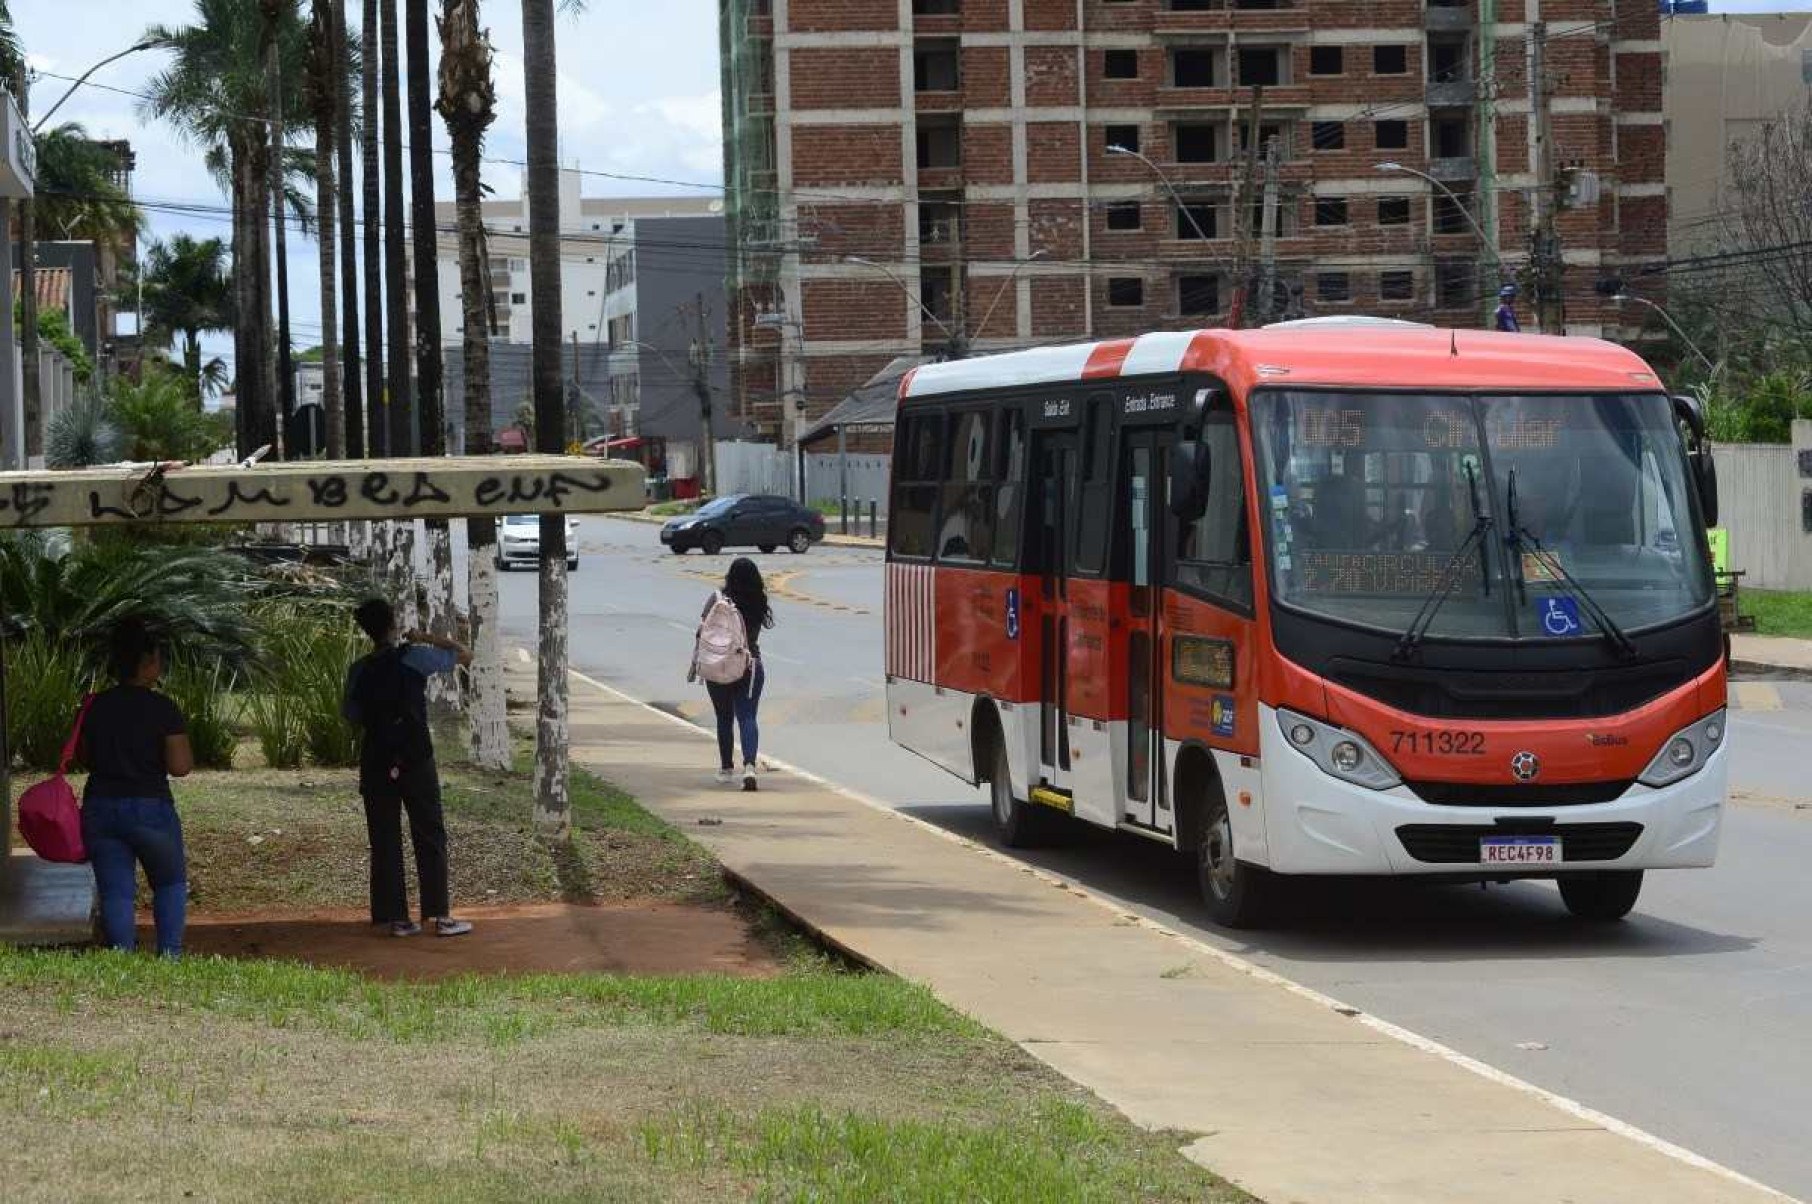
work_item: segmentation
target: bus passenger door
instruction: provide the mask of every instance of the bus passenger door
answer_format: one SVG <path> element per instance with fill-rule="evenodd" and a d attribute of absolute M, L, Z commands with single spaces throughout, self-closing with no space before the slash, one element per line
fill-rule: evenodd
<path fill-rule="evenodd" d="M 1159 617 L 1161 611 L 1160 568 L 1170 516 L 1164 501 L 1164 476 L 1173 435 L 1160 431 L 1129 431 L 1124 444 L 1126 489 L 1123 528 L 1115 537 L 1125 540 L 1129 589 L 1125 640 L 1127 703 L 1121 756 L 1115 759 L 1123 766 L 1123 818 L 1127 823 L 1161 832 L 1170 832 L 1173 826 L 1165 779 L 1160 704 L 1163 673 Z"/>
<path fill-rule="evenodd" d="M 1054 788 L 1067 789 L 1071 758 L 1067 709 L 1069 617 L 1066 559 L 1074 521 L 1077 444 L 1073 433 L 1042 433 L 1038 435 L 1033 492 L 1037 512 L 1032 528 L 1034 543 L 1033 571 L 1037 574 L 1040 672 L 1039 774 L 1035 775 Z"/>

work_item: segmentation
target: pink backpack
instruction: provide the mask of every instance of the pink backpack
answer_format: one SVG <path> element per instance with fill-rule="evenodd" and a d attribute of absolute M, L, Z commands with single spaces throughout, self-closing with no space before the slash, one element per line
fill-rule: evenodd
<path fill-rule="evenodd" d="M 749 671 L 752 661 L 745 624 L 740 611 L 726 595 L 720 592 L 708 604 L 696 637 L 692 672 L 709 683 L 728 684 L 739 682 Z"/>
<path fill-rule="evenodd" d="M 66 776 L 79 742 L 84 722 L 94 696 L 90 694 L 84 698 L 73 729 L 63 750 L 57 773 L 24 791 L 19 800 L 18 827 L 27 844 L 41 859 L 52 862 L 81 863 L 87 860 L 78 802 Z"/>

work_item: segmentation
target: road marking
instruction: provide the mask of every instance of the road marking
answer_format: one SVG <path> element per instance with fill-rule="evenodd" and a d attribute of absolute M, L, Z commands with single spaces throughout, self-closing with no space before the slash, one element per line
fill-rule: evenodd
<path fill-rule="evenodd" d="M 1740 709 L 1749 712 L 1773 712 L 1782 710 L 1782 700 L 1778 689 L 1769 683 L 1761 682 L 1731 682 L 1731 690 Z"/>
<path fill-rule="evenodd" d="M 1579 1119 L 1628 1139 L 1659 1154 L 1791 1204 L 1794 1198 L 1735 1170 L 1579 1102 L 1519 1078 L 1443 1044 L 1364 1011 L 1234 954 L 1128 910 L 1124 905 L 1058 875 L 1026 863 L 783 760 L 764 755 L 764 761 L 813 784 L 1065 890 L 1113 914 L 1120 921 L 1164 935 L 1255 980 L 1284 989 L 1301 998 L 1355 1020 L 1377 1032 L 1483 1078 L 1534 1097 Z M 569 671 L 574 679 L 669 721 L 700 738 L 710 739 L 712 733 L 576 670 Z"/>

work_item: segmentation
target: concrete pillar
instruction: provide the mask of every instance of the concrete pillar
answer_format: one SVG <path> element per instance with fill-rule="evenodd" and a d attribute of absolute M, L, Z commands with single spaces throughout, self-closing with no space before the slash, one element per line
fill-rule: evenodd
<path fill-rule="evenodd" d="M 12 320 L 0 321 L 0 389 L 4 389 L 4 396 L 0 396 L 0 464 L 9 469 L 22 468 L 25 464 L 23 438 L 23 380 L 18 347 Z M 12 241 L 2 235 L 10 224 L 12 202 L 0 200 L 0 314 L 11 315 L 14 302 Z M 9 831 L 11 826 L 9 813 L 5 817 Z"/>

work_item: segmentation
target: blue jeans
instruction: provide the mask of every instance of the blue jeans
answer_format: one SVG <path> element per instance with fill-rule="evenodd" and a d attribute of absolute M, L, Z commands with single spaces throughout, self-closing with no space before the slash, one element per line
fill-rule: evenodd
<path fill-rule="evenodd" d="M 136 949 L 136 869 L 141 863 L 153 892 L 153 908 L 158 954 L 173 957 L 181 953 L 187 902 L 186 859 L 180 822 L 173 802 L 166 798 L 89 798 L 82 805 L 83 837 L 96 880 L 105 942 L 111 948 L 130 951 Z"/>
<path fill-rule="evenodd" d="M 721 769 L 730 770 L 733 766 L 733 724 L 740 729 L 744 765 L 755 764 L 758 754 L 759 734 L 757 715 L 761 695 L 765 682 L 765 667 L 757 660 L 751 674 L 733 684 L 705 683 L 715 711 Z"/>

